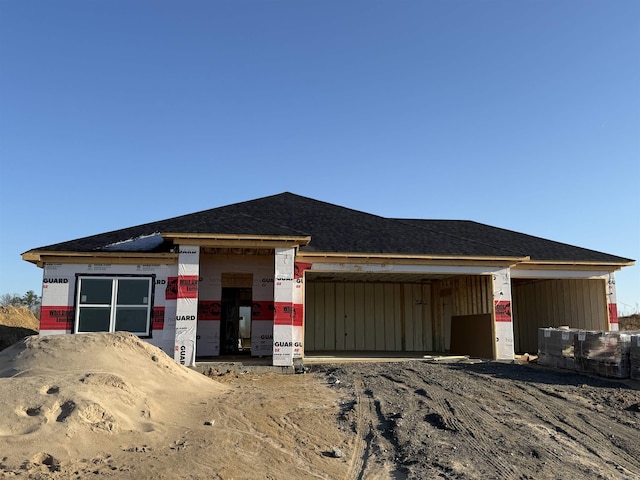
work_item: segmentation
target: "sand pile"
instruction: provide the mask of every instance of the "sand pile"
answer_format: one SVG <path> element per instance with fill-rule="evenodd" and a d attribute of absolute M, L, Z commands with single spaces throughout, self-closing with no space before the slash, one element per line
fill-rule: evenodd
<path fill-rule="evenodd" d="M 39 329 L 39 320 L 27 308 L 11 306 L 0 306 L 0 325 L 15 327 L 20 327 L 36 331 Z"/>
<path fill-rule="evenodd" d="M 177 364 L 159 349 L 126 332 L 73 335 L 37 336 L 28 337 L 0 352 L 0 442 L 3 446 L 0 455 L 0 473 L 57 472 L 67 459 L 82 459 L 84 455 L 95 456 L 96 446 L 106 452 L 125 449 L 143 449 L 161 440 L 166 442 L 166 435 L 181 425 L 181 411 L 185 425 L 202 424 L 202 420 L 190 418 L 189 406 L 218 396 L 228 388 L 200 374 Z"/>
<path fill-rule="evenodd" d="M 25 308 L 10 306 L 0 306 L 0 350 L 1 350 L 13 344 L 26 336 L 37 334 L 39 329 L 39 320 L 34 316 L 32 312 Z"/>

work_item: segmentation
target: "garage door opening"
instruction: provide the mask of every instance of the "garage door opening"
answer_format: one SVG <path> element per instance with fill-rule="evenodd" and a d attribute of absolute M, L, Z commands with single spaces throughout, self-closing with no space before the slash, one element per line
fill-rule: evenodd
<path fill-rule="evenodd" d="M 520 354 L 537 352 L 538 328 L 567 326 L 573 328 L 588 330 L 608 330 L 608 319 L 606 295 L 606 283 L 604 279 L 512 279 L 512 295 L 515 351 Z"/>
<path fill-rule="evenodd" d="M 305 352 L 313 354 L 324 354 L 339 352 L 400 354 L 405 353 L 441 354 L 446 353 L 469 354 L 491 358 L 493 354 L 493 333 L 491 329 L 492 295 L 489 276 L 459 276 L 447 278 L 443 275 L 433 275 L 428 278 L 416 275 L 396 275 L 393 281 L 384 281 L 392 276 L 359 274 L 323 275 L 315 274 L 305 280 Z M 484 329 L 481 336 L 477 331 L 488 325 L 489 330 Z M 470 341 L 474 348 L 467 348 Z M 366 275 L 367 281 L 359 280 Z"/>

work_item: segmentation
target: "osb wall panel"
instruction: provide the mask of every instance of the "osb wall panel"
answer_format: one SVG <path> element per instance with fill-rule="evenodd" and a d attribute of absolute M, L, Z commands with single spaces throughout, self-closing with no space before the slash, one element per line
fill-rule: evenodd
<path fill-rule="evenodd" d="M 431 295 L 431 288 L 429 284 L 343 282 L 327 283 L 310 281 L 306 285 L 305 335 L 305 351 L 429 351 L 433 349 L 433 335 Z"/>
<path fill-rule="evenodd" d="M 512 292 L 512 310 L 514 322 L 515 347 L 517 353 L 532 353 L 537 352 L 538 328 L 567 326 L 587 330 L 602 330 L 607 328 L 607 314 L 605 281 L 601 279 L 547 279 L 539 280 L 514 281 Z"/>

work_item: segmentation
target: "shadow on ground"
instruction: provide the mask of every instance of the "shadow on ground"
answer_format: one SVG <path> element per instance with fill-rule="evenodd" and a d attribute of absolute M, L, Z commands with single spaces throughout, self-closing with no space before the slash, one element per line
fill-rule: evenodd
<path fill-rule="evenodd" d="M 33 335 L 37 335 L 38 331 L 21 327 L 16 327 L 0 325 L 0 351 L 12 345 L 27 336 Z"/>

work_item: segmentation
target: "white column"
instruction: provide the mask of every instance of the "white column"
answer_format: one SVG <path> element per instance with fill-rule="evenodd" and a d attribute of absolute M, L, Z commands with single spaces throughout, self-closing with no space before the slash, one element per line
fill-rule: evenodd
<path fill-rule="evenodd" d="M 198 303 L 199 259 L 199 246 L 180 245 L 178 261 L 178 279 L 176 305 L 176 318 L 174 359 L 181 364 L 188 366 L 195 366 Z"/>
<path fill-rule="evenodd" d="M 607 302 L 608 324 L 610 331 L 619 331 L 618 314 L 617 308 L 616 289 L 615 278 L 614 273 L 608 273 L 606 280 L 606 296 Z"/>
<path fill-rule="evenodd" d="M 514 349 L 514 332 L 511 311 L 511 289 L 510 268 L 504 268 L 493 274 L 493 316 L 495 336 L 495 359 L 513 359 L 515 354 Z"/>
<path fill-rule="evenodd" d="M 273 350 L 273 365 L 278 366 L 293 366 L 293 303 L 294 269 L 295 249 L 291 248 L 275 248 L 274 305 Z"/>
<path fill-rule="evenodd" d="M 302 358 L 304 353 L 303 345 L 304 327 L 304 271 L 312 267 L 312 263 L 295 262 L 294 271 L 294 275 L 293 308 L 293 358 Z"/>

